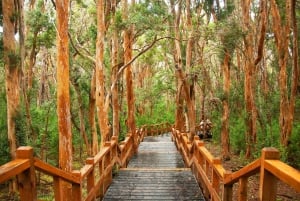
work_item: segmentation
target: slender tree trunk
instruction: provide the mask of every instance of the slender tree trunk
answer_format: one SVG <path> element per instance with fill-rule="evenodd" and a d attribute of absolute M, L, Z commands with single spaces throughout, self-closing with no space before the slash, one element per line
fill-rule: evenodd
<path fill-rule="evenodd" d="M 175 46 L 175 57 L 174 55 L 175 60 L 176 76 L 178 80 L 178 85 L 179 87 L 182 83 L 182 87 L 183 93 L 177 93 L 177 95 L 184 95 L 184 100 L 186 101 L 188 118 L 189 129 L 190 135 L 188 140 L 193 141 L 195 133 L 195 114 L 194 103 L 192 100 L 193 95 L 194 91 L 190 91 L 190 86 L 186 79 L 187 79 L 187 75 L 183 72 L 182 63 L 181 53 L 180 40 L 180 30 L 179 30 L 181 11 L 181 3 L 180 1 L 177 10 L 177 14 L 173 0 L 171 2 L 171 6 L 172 12 L 174 19 L 174 26 L 175 42 L 174 40 Z M 181 115 L 179 110 L 176 115 Z M 182 88 L 181 87 L 176 89 L 178 90 Z M 180 96 L 176 98 L 180 99 Z M 181 109 L 177 106 L 178 108 L 176 109 Z M 179 121 L 181 120 L 177 120 L 175 121 Z"/>
<path fill-rule="evenodd" d="M 57 110 L 58 120 L 59 142 L 59 168 L 65 171 L 70 172 L 72 171 L 72 142 L 71 123 L 70 104 L 69 81 L 69 47 L 68 30 L 69 8 L 69 0 L 56 0 L 57 24 Z M 72 189 L 71 184 L 61 179 L 57 179 L 57 186 L 60 190 L 56 198 L 62 200 L 69 200 L 72 196 Z"/>
<path fill-rule="evenodd" d="M 135 136 L 136 127 L 135 122 L 135 105 L 134 90 L 133 85 L 134 87 L 133 80 L 132 69 L 132 65 L 130 64 L 125 70 L 126 87 L 127 109 L 127 120 L 126 120 L 129 133 L 131 133 Z M 124 31 L 124 42 L 123 46 L 124 50 L 124 64 L 129 63 L 133 56 L 132 57 L 133 35 L 133 27 L 131 27 Z M 123 16 L 126 20 L 127 16 L 128 8 L 128 4 L 127 0 L 123 0 Z"/>
<path fill-rule="evenodd" d="M 118 96 L 119 96 L 118 84 L 115 84 L 112 90 L 112 100 L 113 120 L 113 135 L 117 137 L 118 139 L 120 131 L 119 110 L 120 110 L 119 105 L 119 100 Z M 118 44 L 119 46 L 118 39 L 118 30 L 114 29 L 112 39 L 112 55 L 111 59 L 112 67 L 112 81 L 116 80 L 117 79 L 118 67 Z M 112 0 L 112 11 L 114 15 L 112 24 L 113 23 L 115 23 L 115 19 L 116 12 L 115 11 L 117 4 L 116 0 Z"/>
<path fill-rule="evenodd" d="M 282 22 L 278 6 L 275 0 L 271 0 L 271 13 L 273 21 L 273 30 L 275 37 L 275 42 L 278 54 L 279 74 L 278 81 L 279 79 L 280 99 L 280 115 L 279 119 L 281 139 L 280 138 L 281 145 L 288 146 L 290 137 L 292 132 L 292 127 L 294 119 L 295 101 L 297 92 L 298 76 L 298 60 L 296 63 L 294 59 L 292 78 L 292 84 L 290 96 L 289 95 L 287 73 L 287 68 L 289 57 L 289 45 L 290 41 L 288 40 L 290 36 L 291 29 L 295 31 L 293 27 L 291 18 L 293 15 L 294 11 L 292 11 L 294 3 L 294 1 L 290 0 L 285 1 L 286 8 L 285 17 L 285 22 Z M 297 52 L 293 51 L 293 57 L 297 56 Z M 298 37 L 293 34 L 293 37 Z"/>
<path fill-rule="evenodd" d="M 230 146 L 229 127 L 229 112 L 230 114 L 229 105 L 230 83 L 230 68 L 231 56 L 230 52 L 226 49 L 224 51 L 224 57 L 222 66 L 223 72 L 223 87 L 224 97 L 222 101 L 223 106 L 223 110 L 222 121 L 221 120 L 222 125 L 221 134 L 222 153 L 222 157 L 225 161 L 230 159 Z"/>
<path fill-rule="evenodd" d="M 254 56 L 253 39 L 253 35 L 251 31 L 250 16 L 250 8 L 251 0 L 246 0 L 242 2 L 243 22 L 243 26 L 244 32 L 248 34 L 244 38 L 244 42 L 246 51 L 245 66 L 245 84 L 244 82 L 245 91 L 246 117 L 246 128 L 247 126 L 246 135 L 246 158 L 248 158 L 252 155 L 253 147 L 256 142 L 256 135 L 257 131 L 256 126 L 256 118 L 257 120 L 256 109 L 254 99 L 254 80 L 255 66 L 253 58 Z"/>
<path fill-rule="evenodd" d="M 98 153 L 99 149 L 98 140 L 97 130 L 95 117 L 96 99 L 96 73 L 94 69 L 92 76 L 91 82 L 91 86 L 89 100 L 89 122 L 91 131 L 92 143 L 91 142 L 92 146 L 91 148 L 92 150 L 92 156 L 94 156 Z"/>
<path fill-rule="evenodd" d="M 182 132 L 185 131 L 184 128 L 185 117 L 184 116 L 184 100 L 182 90 L 182 80 L 179 79 L 179 76 L 178 71 L 175 72 L 177 84 L 176 90 L 177 89 L 176 101 L 175 128 Z M 180 39 L 179 31 L 180 15 L 181 11 L 181 7 L 178 8 L 178 14 L 177 14 L 175 9 L 174 0 L 170 0 L 171 4 L 172 13 L 174 20 L 174 22 L 169 27 L 174 26 L 174 30 L 173 31 L 175 35 L 174 44 L 175 49 L 174 52 L 174 57 L 175 65 L 181 68 L 182 65 L 181 52 L 179 41 Z"/>
<path fill-rule="evenodd" d="M 105 89 L 104 66 L 104 45 L 105 27 L 104 4 L 104 0 L 98 0 L 97 3 L 97 32 L 96 55 L 96 100 L 97 114 L 99 126 L 100 127 L 101 139 L 100 148 L 103 146 L 105 142 L 109 140 L 109 133 L 110 127 L 109 129 L 108 112 L 108 105 L 106 105 L 105 100 Z"/>
<path fill-rule="evenodd" d="M 189 125 L 189 129 L 193 137 L 195 134 L 196 121 L 195 102 L 195 88 L 194 84 L 196 81 L 196 79 L 192 71 L 192 57 L 194 40 L 193 39 L 193 28 L 192 24 L 191 7 L 191 0 L 186 0 L 186 18 L 187 22 L 186 23 L 186 27 L 188 31 L 188 38 L 186 52 L 186 65 L 187 73 L 191 75 L 191 80 L 185 84 L 189 84 L 189 96 L 187 100 L 187 105 L 189 110 L 188 113 Z"/>

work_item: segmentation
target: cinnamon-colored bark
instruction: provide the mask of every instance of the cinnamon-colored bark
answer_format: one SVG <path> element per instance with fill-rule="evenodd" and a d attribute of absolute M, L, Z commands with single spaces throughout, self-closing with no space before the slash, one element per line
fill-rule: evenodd
<path fill-rule="evenodd" d="M 91 145 L 92 155 L 94 156 L 98 153 L 99 149 L 98 140 L 97 130 L 95 117 L 96 99 L 96 73 L 94 69 L 92 76 L 91 82 L 91 86 L 89 98 L 89 123 L 91 132 L 91 136 L 92 140 Z"/>
<path fill-rule="evenodd" d="M 134 102 L 135 102 L 133 85 L 134 87 L 133 81 L 132 66 L 130 63 L 125 70 L 126 87 L 127 111 L 127 119 L 126 121 L 128 129 L 128 132 L 133 134 L 134 136 L 135 134 L 136 127 L 135 122 L 135 107 Z M 124 42 L 123 46 L 124 50 L 124 62 L 125 64 L 129 63 L 132 59 L 132 55 L 133 35 L 133 27 L 130 27 L 124 31 Z M 126 20 L 127 16 L 128 8 L 128 4 L 127 0 L 123 0 L 123 16 Z"/>
<path fill-rule="evenodd" d="M 58 120 L 59 142 L 59 168 L 65 171 L 70 172 L 72 171 L 72 142 L 71 123 L 70 104 L 69 81 L 69 51 L 68 30 L 69 8 L 69 0 L 56 0 L 57 22 L 57 110 Z M 66 200 L 71 198 L 72 193 L 70 184 L 62 180 L 58 179 L 56 187 L 61 193 L 57 194 L 60 200 Z"/>
<path fill-rule="evenodd" d="M 119 100 L 118 95 L 119 97 L 119 91 L 117 83 L 112 89 L 112 100 L 113 120 L 113 136 L 115 136 L 118 138 L 120 130 L 119 125 L 120 125 L 119 118 L 119 109 L 120 111 L 119 104 Z M 111 61 L 112 67 L 112 74 L 111 76 L 113 81 L 116 80 L 117 80 L 118 66 L 118 30 L 114 29 L 112 39 Z M 112 0 L 112 11 L 113 15 L 117 14 L 115 12 L 115 11 L 117 4 L 116 0 Z M 113 23 L 115 23 L 114 20 L 114 16 L 112 22 Z"/>
<path fill-rule="evenodd" d="M 254 40 L 253 33 L 251 30 L 250 14 L 250 10 L 251 0 L 246 0 L 241 3 L 242 8 L 243 18 L 243 29 L 246 34 L 244 38 L 245 52 L 245 64 L 244 93 L 245 96 L 246 114 L 246 158 L 249 158 L 251 156 L 253 147 L 256 142 L 256 135 L 257 131 L 256 124 L 257 115 L 256 112 L 256 108 L 254 99 L 255 73 L 255 64 L 253 59 L 254 55 L 254 44 L 253 46 Z"/>
<path fill-rule="evenodd" d="M 279 82 L 280 98 L 280 115 L 279 119 L 281 140 L 280 140 L 282 145 L 286 146 L 289 144 L 289 140 L 290 136 L 291 136 L 294 118 L 295 102 L 297 91 L 298 79 L 298 61 L 294 62 L 292 72 L 292 84 L 291 89 L 288 89 L 287 67 L 289 59 L 289 48 L 290 40 L 291 30 L 295 31 L 294 25 L 292 25 L 292 17 L 294 12 L 296 12 L 292 10 L 295 9 L 293 1 L 289 0 L 285 2 L 285 21 L 282 21 L 279 10 L 278 6 L 275 0 L 270 0 L 271 9 L 271 13 L 273 21 L 272 26 L 275 37 L 275 42 L 278 55 L 279 73 L 278 78 Z M 297 52 L 293 49 L 293 55 L 294 59 L 298 57 Z M 297 36 L 294 32 L 293 37 L 297 37 Z M 297 38 L 293 39 L 297 41 Z"/>
<path fill-rule="evenodd" d="M 104 38 L 106 29 L 105 27 L 104 4 L 104 0 L 98 0 L 97 3 L 97 31 L 96 54 L 96 107 L 99 126 L 100 127 L 101 139 L 100 147 L 104 146 L 105 142 L 109 140 L 109 133 L 110 127 L 109 129 L 108 112 L 108 106 L 105 101 L 105 90 L 104 67 Z"/>
<path fill-rule="evenodd" d="M 229 103 L 230 83 L 230 66 L 231 56 L 230 52 L 226 49 L 225 50 L 224 57 L 222 65 L 223 75 L 223 87 L 224 97 L 222 101 L 223 107 L 222 121 L 220 122 L 222 123 L 221 130 L 221 134 L 222 154 L 222 158 L 226 160 L 230 159 L 230 147 L 229 128 L 229 111 L 230 113 L 229 107 Z"/>

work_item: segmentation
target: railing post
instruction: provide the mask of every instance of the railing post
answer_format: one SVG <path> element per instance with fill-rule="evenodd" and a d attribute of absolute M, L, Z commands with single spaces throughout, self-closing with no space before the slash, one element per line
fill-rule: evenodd
<path fill-rule="evenodd" d="M 221 163 L 221 159 L 219 158 L 214 158 L 212 162 L 213 165 L 212 170 L 212 185 L 213 189 L 218 193 L 216 194 L 219 194 L 220 188 L 220 178 L 216 171 L 215 166 L 216 165 L 220 165 Z M 213 196 L 212 200 L 216 200 Z"/>
<path fill-rule="evenodd" d="M 239 201 L 247 201 L 247 195 L 248 181 L 248 177 L 241 177 L 239 180 L 238 198 Z"/>
<path fill-rule="evenodd" d="M 225 201 L 232 201 L 233 193 L 233 185 L 231 184 L 229 185 L 224 185 L 223 193 L 222 197 L 223 195 L 222 200 Z M 226 171 L 223 176 L 223 180 L 224 180 L 232 174 L 231 171 Z"/>
<path fill-rule="evenodd" d="M 80 184 L 74 184 L 73 182 L 72 187 L 72 201 L 81 201 L 82 199 L 82 186 L 81 182 Z M 77 170 L 75 170 L 72 172 L 74 176 L 79 177 L 81 177 L 81 172 Z"/>
<path fill-rule="evenodd" d="M 92 190 L 93 190 L 95 183 L 95 169 L 94 158 L 89 158 L 87 159 L 86 160 L 86 164 L 89 165 L 93 165 L 93 169 L 91 171 L 87 176 L 87 193 L 88 193 Z M 92 199 L 93 200 L 97 199 L 96 198 L 96 195 L 94 195 Z M 95 190 L 94 192 L 96 192 Z"/>
<path fill-rule="evenodd" d="M 112 150 L 109 151 L 111 152 L 104 156 L 103 161 L 104 164 L 103 169 L 103 185 L 101 189 L 100 190 L 100 197 L 103 198 L 106 190 L 108 188 L 112 181 L 112 167 L 113 169 L 112 162 L 112 156 L 111 154 Z M 111 146 L 111 142 L 106 142 L 105 145 L 105 147 L 109 147 Z"/>
<path fill-rule="evenodd" d="M 276 200 L 277 182 L 277 181 L 276 177 L 266 170 L 264 166 L 265 166 L 265 160 L 279 160 L 280 157 L 279 152 L 277 149 L 273 148 L 266 148 L 262 149 L 261 163 L 260 176 L 259 196 L 260 201 L 265 201 Z"/>
<path fill-rule="evenodd" d="M 21 147 L 17 149 L 16 154 L 16 158 L 21 159 L 29 159 L 31 164 L 31 167 L 17 176 L 17 180 L 20 196 L 20 200 L 22 201 L 26 201 L 30 200 L 35 201 L 37 200 L 36 181 L 35 176 L 35 172 L 33 154 L 33 148 L 27 146 L 25 147 Z"/>

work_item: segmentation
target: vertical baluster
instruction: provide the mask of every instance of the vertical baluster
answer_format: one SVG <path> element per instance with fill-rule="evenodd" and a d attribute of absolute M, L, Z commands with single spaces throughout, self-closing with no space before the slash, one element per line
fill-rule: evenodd
<path fill-rule="evenodd" d="M 82 185 L 81 183 L 79 184 L 72 184 L 72 201 L 81 201 L 82 199 Z M 77 170 L 75 170 L 71 173 L 73 173 L 73 175 L 79 178 L 81 177 L 81 172 Z"/>
<path fill-rule="evenodd" d="M 248 181 L 248 177 L 243 177 L 239 179 L 239 183 L 238 196 L 238 200 L 241 201 L 247 201 L 247 191 Z"/>
<path fill-rule="evenodd" d="M 220 158 L 214 158 L 212 162 L 213 167 L 212 168 L 212 174 L 211 172 L 212 176 L 211 174 L 212 180 L 211 178 L 212 184 L 213 189 L 217 192 L 218 196 L 219 195 L 220 191 L 220 181 L 219 176 L 215 167 L 215 165 L 220 165 L 221 163 L 221 162 Z M 213 200 L 217 200 L 213 198 L 215 197 L 213 197 L 212 201 Z"/>
<path fill-rule="evenodd" d="M 232 201 L 233 197 L 233 185 L 231 184 L 229 185 L 224 185 L 223 193 L 222 197 L 224 198 L 221 200 L 226 201 Z M 223 180 L 224 180 L 232 174 L 230 171 L 226 171 L 223 176 Z"/>
<path fill-rule="evenodd" d="M 93 167 L 91 171 L 87 176 L 87 191 L 88 195 L 93 189 L 95 184 L 95 167 Z M 86 160 L 86 164 L 90 165 L 94 165 L 92 166 L 96 165 L 94 163 L 94 158 L 89 158 L 87 159 Z M 95 200 L 96 199 L 96 195 L 94 193 L 92 200 Z"/>

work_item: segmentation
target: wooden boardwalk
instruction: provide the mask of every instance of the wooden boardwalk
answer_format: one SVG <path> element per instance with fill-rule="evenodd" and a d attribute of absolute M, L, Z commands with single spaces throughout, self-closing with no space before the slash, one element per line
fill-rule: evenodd
<path fill-rule="evenodd" d="M 184 168 L 184 164 L 180 154 L 173 143 L 169 134 L 155 137 L 146 137 L 139 147 L 138 152 L 131 160 L 128 165 L 128 168 L 121 169 L 118 174 L 118 175 L 113 178 L 113 181 L 105 195 L 103 200 L 107 201 L 118 200 L 187 200 L 193 200 L 204 201 L 202 193 L 190 169 Z"/>

